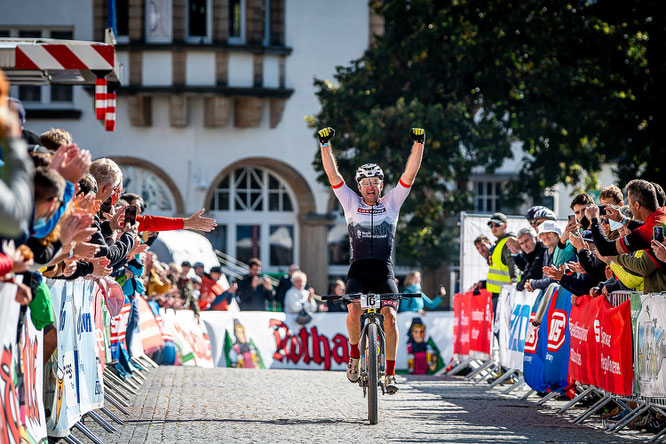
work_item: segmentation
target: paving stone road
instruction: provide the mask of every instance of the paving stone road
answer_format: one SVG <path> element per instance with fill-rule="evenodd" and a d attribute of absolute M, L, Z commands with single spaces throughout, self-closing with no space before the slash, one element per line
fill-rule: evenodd
<path fill-rule="evenodd" d="M 499 395 L 499 391 L 485 392 L 486 386 L 470 384 L 459 377 L 399 377 L 400 389 L 397 395 L 380 397 L 380 424 L 368 426 L 366 404 L 360 388 L 347 382 L 343 372 L 272 370 L 205 369 L 188 367 L 161 367 L 150 372 L 146 381 L 133 401 L 130 416 L 115 434 L 109 435 L 89 420 L 85 421 L 105 443 L 223 443 L 346 442 L 446 442 L 469 443 L 512 442 L 595 442 L 601 443 L 645 441 L 650 435 L 627 432 L 620 435 L 610 435 L 601 430 L 599 418 L 591 420 L 582 425 L 573 425 L 570 418 L 554 413 L 564 402 L 553 401 L 542 407 L 536 406 L 536 397 L 523 401 Z M 79 433 L 74 435 L 87 442 Z"/>

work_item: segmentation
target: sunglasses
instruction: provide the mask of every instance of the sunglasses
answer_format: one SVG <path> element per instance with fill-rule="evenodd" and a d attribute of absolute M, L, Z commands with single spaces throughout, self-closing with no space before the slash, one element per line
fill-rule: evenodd
<path fill-rule="evenodd" d="M 378 178 L 364 178 L 359 181 L 360 186 L 368 186 L 372 185 L 373 186 L 377 186 L 381 184 L 382 180 Z"/>
<path fill-rule="evenodd" d="M 495 227 L 501 227 L 503 224 L 492 222 L 488 222 L 488 226 L 492 228 Z"/>

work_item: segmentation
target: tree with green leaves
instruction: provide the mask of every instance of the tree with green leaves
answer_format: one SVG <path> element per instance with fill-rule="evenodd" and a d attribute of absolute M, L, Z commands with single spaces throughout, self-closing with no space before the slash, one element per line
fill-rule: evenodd
<path fill-rule="evenodd" d="M 521 143 L 523 169 L 506 196 L 513 203 L 529 197 L 539 201 L 547 187 L 560 183 L 578 184 L 593 176 L 604 162 L 617 159 L 620 185 L 637 176 L 658 182 L 664 173 L 659 156 L 664 153 L 660 127 L 664 125 L 663 103 L 666 66 L 663 16 L 658 14 L 657 0 L 628 2 L 616 0 L 596 1 L 523 0 L 506 2 L 453 0 L 391 0 L 370 2 L 386 20 L 385 34 L 359 59 L 337 69 L 334 82 L 316 79 L 315 83 L 322 110 L 309 122 L 313 128 L 332 126 L 338 131 L 335 148 L 340 170 L 348 178 L 359 164 L 376 161 L 384 168 L 387 184 L 396 183 L 409 153 L 408 131 L 412 127 L 426 128 L 428 136 L 424 161 L 412 194 L 403 207 L 397 250 L 401 260 L 410 259 L 428 267 L 437 267 L 443 260 L 457 256 L 455 214 L 471 207 L 471 194 L 466 186 L 472 173 L 493 171 L 512 155 L 512 144 Z M 321 172 L 319 155 L 313 163 Z"/>

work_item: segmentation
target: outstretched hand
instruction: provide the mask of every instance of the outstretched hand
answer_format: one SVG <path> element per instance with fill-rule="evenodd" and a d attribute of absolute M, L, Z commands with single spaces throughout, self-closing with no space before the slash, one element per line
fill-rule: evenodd
<path fill-rule="evenodd" d="M 317 132 L 317 136 L 321 145 L 324 145 L 328 143 L 335 135 L 335 131 L 332 127 L 328 127 L 322 129 Z"/>
<path fill-rule="evenodd" d="M 211 218 L 201 217 L 205 210 L 206 209 L 202 209 L 189 217 L 184 220 L 184 229 L 189 229 L 208 232 L 212 231 L 217 225 L 215 219 Z"/>

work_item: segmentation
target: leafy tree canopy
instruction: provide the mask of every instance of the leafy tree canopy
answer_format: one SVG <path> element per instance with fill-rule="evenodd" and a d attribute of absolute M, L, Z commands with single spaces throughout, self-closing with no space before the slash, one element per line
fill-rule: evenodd
<path fill-rule="evenodd" d="M 540 200 L 545 188 L 558 183 L 577 184 L 600 168 L 601 163 L 617 159 L 620 184 L 639 176 L 655 182 L 662 179 L 665 149 L 660 128 L 664 128 L 665 26 L 657 0 L 645 1 L 607 0 L 509 0 L 500 2 L 487 0 L 392 0 L 370 2 L 386 20 L 386 32 L 361 58 L 337 69 L 334 84 L 328 80 L 315 80 L 322 111 L 308 122 L 315 128 L 333 126 L 339 134 L 332 142 L 342 174 L 350 180 L 356 167 L 365 162 L 377 162 L 384 168 L 388 185 L 397 182 L 410 151 L 409 127 L 424 127 L 428 134 L 423 164 L 410 198 L 404 205 L 397 252 L 426 266 L 435 267 L 448 255 L 455 255 L 456 228 L 451 216 L 470 207 L 472 197 L 465 186 L 470 175 L 479 170 L 491 173 L 512 155 L 512 143 L 521 143 L 525 154 L 521 174 L 509 189 L 509 198 L 518 201 L 528 196 Z M 322 172 L 319 154 L 313 164 Z"/>

